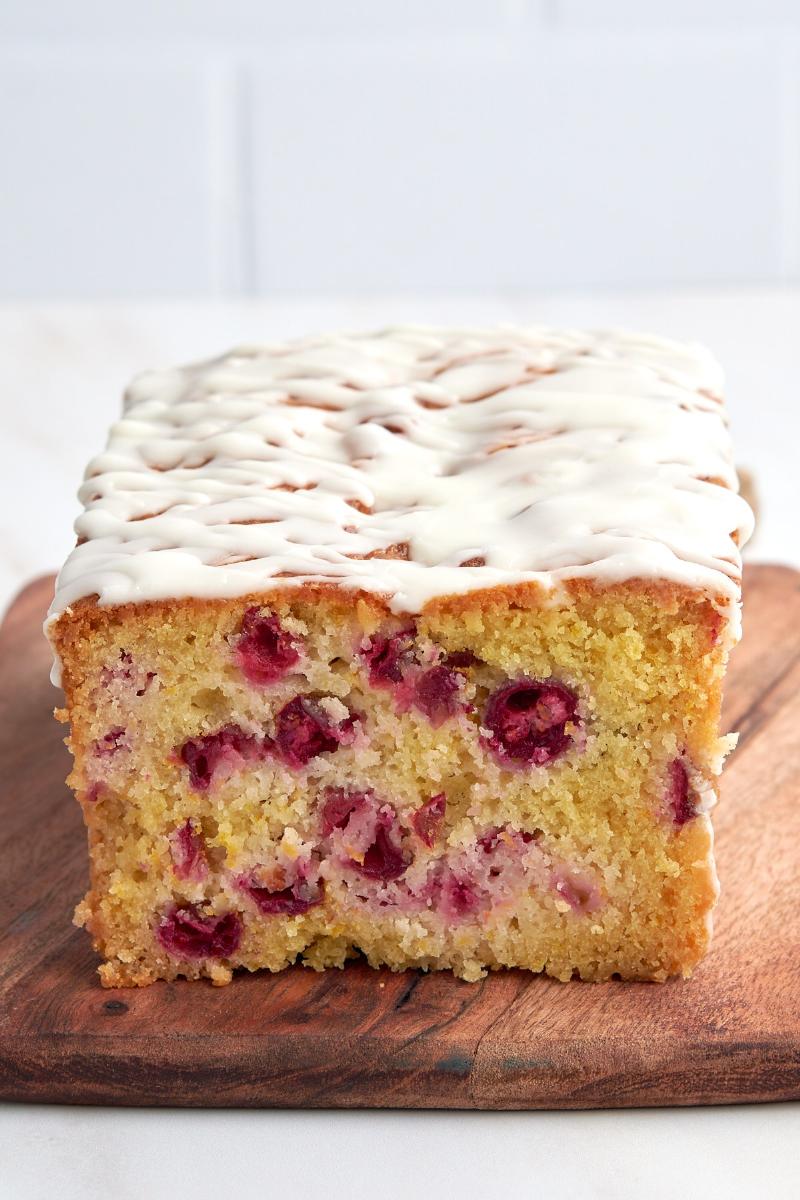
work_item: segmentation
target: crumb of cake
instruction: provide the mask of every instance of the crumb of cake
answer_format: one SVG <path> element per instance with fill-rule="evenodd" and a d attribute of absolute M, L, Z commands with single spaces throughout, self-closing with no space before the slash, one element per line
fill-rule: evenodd
<path fill-rule="evenodd" d="M 553 873 L 552 885 L 559 899 L 565 901 L 569 908 L 579 913 L 590 913 L 596 911 L 602 904 L 602 897 L 596 882 L 586 875 L 560 868 Z"/>
<path fill-rule="evenodd" d="M 133 612 L 101 633 L 91 626 L 75 646 L 81 681 L 72 687 L 73 718 L 88 753 L 73 778 L 91 825 L 103 833 L 94 843 L 94 887 L 82 911 L 98 945 L 116 966 L 101 975 L 110 986 L 137 985 L 158 977 L 207 975 L 220 985 L 235 967 L 278 969 L 298 959 L 312 966 L 341 965 L 356 947 L 375 965 L 446 967 L 469 979 L 496 965 L 529 965 L 557 976 L 659 978 L 691 969 L 708 942 L 707 914 L 717 892 L 710 865 L 709 819 L 693 807 L 700 782 L 711 796 L 722 743 L 717 734 L 718 700 L 706 683 L 726 651 L 707 639 L 712 610 L 689 593 L 661 606 L 622 584 L 602 598 L 576 592 L 562 607 L 488 608 L 477 595 L 469 613 L 443 608 L 418 621 L 420 642 L 458 657 L 468 708 L 436 728 L 417 710 L 397 711 L 393 689 L 373 686 L 354 647 L 348 607 L 318 596 L 273 603 L 283 627 L 305 627 L 302 665 L 266 689 L 226 670 L 231 634 L 240 628 L 246 606 L 231 602 Z M 159 688 L 115 704 L 116 724 L 97 703 L 96 684 L 123 635 L 143 664 L 158 663 Z M 123 727 L 131 750 L 97 757 L 93 745 Z M 577 696 L 591 698 L 591 737 L 582 738 Z M 593 652 L 579 659 L 574 632 L 579 627 Z M 103 779 L 85 773 L 97 763 Z"/>
<path fill-rule="evenodd" d="M 98 757 L 105 757 L 115 755 L 121 750 L 125 750 L 130 748 L 126 740 L 126 730 L 121 727 L 116 727 L 109 730 L 93 742 L 94 753 Z"/>

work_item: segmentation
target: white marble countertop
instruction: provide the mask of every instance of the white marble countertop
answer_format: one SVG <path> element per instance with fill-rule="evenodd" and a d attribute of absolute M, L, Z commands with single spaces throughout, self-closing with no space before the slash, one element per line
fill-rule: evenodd
<path fill-rule="evenodd" d="M 800 1138 L 800 1104 L 724 1108 L 571 1113 L 212 1112 L 0 1106 L 0 1199 L 38 1200 L 56 1190 L 61 1200 L 203 1200 L 214 1195 L 404 1200 L 422 1191 L 432 1197 L 457 1195 L 463 1200 L 551 1194 L 562 1200 L 674 1200 L 796 1197 L 800 1192 L 796 1153 Z M 707 342 L 727 366 L 729 406 L 740 463 L 755 474 L 761 515 L 749 558 L 800 564 L 798 445 L 800 438 L 800 288 L 716 292 L 336 301 L 0 306 L 0 608 L 30 576 L 56 568 L 72 543 L 71 524 L 77 510 L 74 494 L 86 461 L 101 444 L 128 377 L 143 368 L 209 355 L 236 343 L 333 327 L 367 327 L 404 320 L 447 322 L 527 321 L 600 327 L 626 325 Z"/>

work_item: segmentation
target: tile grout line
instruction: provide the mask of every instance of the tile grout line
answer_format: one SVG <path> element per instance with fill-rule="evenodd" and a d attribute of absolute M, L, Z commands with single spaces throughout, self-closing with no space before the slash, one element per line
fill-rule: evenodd
<path fill-rule="evenodd" d="M 210 220 L 210 283 L 213 293 L 223 296 L 250 295 L 254 292 L 252 273 L 253 248 L 251 207 L 249 197 L 249 169 L 246 132 L 247 116 L 244 94 L 243 64 L 235 57 L 227 57 L 210 64 L 207 100 L 209 108 L 209 136 L 208 159 Z"/>
<path fill-rule="evenodd" d="M 241 258 L 241 281 L 243 294 L 254 296 L 258 293 L 257 260 L 258 233 L 255 206 L 253 113 L 253 95 L 251 69 L 250 64 L 240 60 L 238 67 L 235 98 L 237 123 L 236 136 L 240 194 L 239 199 L 239 242 Z"/>
<path fill-rule="evenodd" d="M 779 277 L 786 281 L 795 281 L 800 273 L 800 88 L 795 74 L 798 60 L 797 46 L 793 38 L 779 48 L 780 102 L 779 121 L 780 125 L 779 208 Z"/>

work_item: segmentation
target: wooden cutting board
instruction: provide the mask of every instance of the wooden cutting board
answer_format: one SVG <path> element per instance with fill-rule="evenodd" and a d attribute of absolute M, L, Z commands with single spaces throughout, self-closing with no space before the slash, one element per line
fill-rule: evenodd
<path fill-rule="evenodd" d="M 754 566 L 746 572 L 746 637 L 736 653 L 727 693 L 725 725 L 741 731 L 740 744 L 726 771 L 716 822 L 722 891 L 712 952 L 691 981 L 662 984 L 564 984 L 512 970 L 470 985 L 443 974 L 377 972 L 359 964 L 321 974 L 297 967 L 278 975 L 239 976 L 227 989 L 182 982 L 137 990 L 103 991 L 88 936 L 71 925 L 72 909 L 85 888 L 84 836 L 79 810 L 63 784 L 69 759 L 50 713 L 56 696 L 48 681 L 49 651 L 39 630 L 53 580 L 36 580 L 17 598 L 0 631 L 0 1098 L 137 1105 L 512 1108 L 576 1108 L 778 1100 L 800 1096 L 800 575 L 782 567 Z"/>

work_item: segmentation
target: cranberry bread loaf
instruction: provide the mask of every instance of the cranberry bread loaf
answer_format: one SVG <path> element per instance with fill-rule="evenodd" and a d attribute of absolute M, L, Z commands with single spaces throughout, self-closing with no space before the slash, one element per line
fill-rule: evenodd
<path fill-rule="evenodd" d="M 77 544 L 61 573 L 47 626 L 63 681 L 74 766 L 70 779 L 88 826 L 92 884 L 76 915 L 104 959 L 99 975 L 106 986 L 137 985 L 183 976 L 227 983 L 234 969 L 339 966 L 360 951 L 374 967 L 448 969 L 470 981 L 504 965 L 591 980 L 688 975 L 707 947 L 717 889 L 709 812 L 728 739 L 719 736 L 720 694 L 727 658 L 739 632 L 740 556 L 752 516 L 737 493 L 716 362 L 703 349 L 645 336 L 526 330 L 436 330 L 413 327 L 241 349 L 209 363 L 139 377 L 103 453 L 91 463 L 82 490 Z"/>

